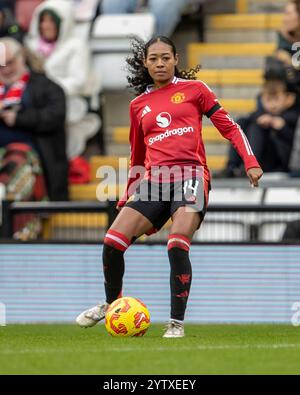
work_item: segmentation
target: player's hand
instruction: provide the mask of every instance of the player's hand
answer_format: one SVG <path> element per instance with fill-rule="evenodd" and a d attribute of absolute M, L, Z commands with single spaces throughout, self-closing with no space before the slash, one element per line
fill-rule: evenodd
<path fill-rule="evenodd" d="M 258 182 L 261 177 L 262 177 L 263 173 L 262 169 L 260 167 L 258 168 L 252 168 L 248 169 L 247 174 L 248 177 L 250 181 L 251 186 L 256 187 L 258 187 L 259 183 Z"/>

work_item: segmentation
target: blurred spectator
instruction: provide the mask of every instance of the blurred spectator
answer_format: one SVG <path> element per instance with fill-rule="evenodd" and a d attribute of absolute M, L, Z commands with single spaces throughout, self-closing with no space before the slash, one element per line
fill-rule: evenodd
<path fill-rule="evenodd" d="M 76 22 L 81 22 L 92 21 L 96 18 L 99 8 L 100 4 L 100 0 L 70 0 L 73 1 L 73 2 L 75 10 L 75 16 Z"/>
<path fill-rule="evenodd" d="M 257 111 L 249 116 L 238 121 L 244 130 L 249 140 L 253 150 L 264 171 L 279 171 L 288 172 L 292 175 L 300 176 L 300 117 L 300 70 L 291 60 L 295 52 L 292 48 L 293 44 L 300 41 L 300 0 L 289 0 L 285 8 L 282 28 L 278 35 L 278 47 L 275 56 L 266 59 L 265 77 L 266 81 L 263 94 L 259 96 L 257 103 Z M 230 147 L 229 158 L 226 168 L 216 176 L 232 177 L 241 175 L 242 171 L 240 159 L 234 149 Z M 287 85 L 286 93 L 278 88 L 281 80 L 281 86 Z M 274 112 L 268 104 L 273 103 L 278 109 Z M 273 88 L 270 84 L 277 80 Z M 269 84 L 269 93 L 265 90 Z M 274 125 L 274 118 L 277 119 Z M 287 105 L 290 100 L 290 106 Z"/>
<path fill-rule="evenodd" d="M 33 13 L 36 7 L 44 1 L 42 0 L 18 0 L 16 3 L 15 8 L 15 12 L 14 12 L 16 19 L 23 30 L 24 32 L 28 32 L 29 27 Z"/>
<path fill-rule="evenodd" d="M 299 117 L 299 100 L 292 87 L 283 79 L 270 79 L 265 81 L 260 98 L 261 104 L 257 110 L 248 117 L 238 120 L 249 141 L 250 145 L 264 172 L 289 172 L 289 163 L 297 121 Z M 217 176 L 233 177 L 242 175 L 243 171 L 241 159 L 233 148 L 230 148 L 228 166 Z"/>
<path fill-rule="evenodd" d="M 0 0 L 0 7 L 7 8 L 9 8 L 11 11 L 14 16 L 15 9 L 15 6 L 16 0 Z"/>
<path fill-rule="evenodd" d="M 290 160 L 289 166 L 291 173 L 290 171 L 290 176 L 293 177 L 300 177 L 300 115 L 298 121 L 296 128 L 294 138 L 292 150 Z"/>
<path fill-rule="evenodd" d="M 180 20 L 182 11 L 187 4 L 189 0 L 148 0 L 147 2 L 149 11 L 155 16 L 156 22 L 156 30 L 155 35 L 161 35 L 169 37 L 172 35 L 177 25 Z M 140 6 L 143 2 L 136 0 L 102 0 L 102 14 L 112 14 L 133 13 L 138 11 Z"/>
<path fill-rule="evenodd" d="M 284 11 L 282 30 L 278 34 L 278 48 L 275 56 L 286 66 L 288 72 L 294 80 L 298 96 L 300 96 L 300 67 L 292 61 L 293 56 L 295 55 L 296 51 L 292 49 L 293 44 L 300 42 L 300 0 L 289 0 Z M 291 176 L 300 177 L 300 118 L 295 133 L 289 168 L 290 166 Z"/>
<path fill-rule="evenodd" d="M 278 56 L 284 61 L 291 63 L 291 56 L 295 53 L 292 49 L 293 43 L 300 41 L 300 0 L 289 0 L 286 6 L 283 17 L 283 24 L 281 30 L 278 34 Z"/>
<path fill-rule="evenodd" d="M 14 38 L 19 41 L 22 42 L 23 38 L 23 33 L 20 27 L 16 21 L 13 15 L 11 10 L 0 4 L 0 38 L 3 37 L 10 37 Z"/>
<path fill-rule="evenodd" d="M 100 120 L 99 116 L 93 113 L 88 113 L 88 105 L 83 95 L 87 96 L 99 91 L 99 84 L 96 80 L 90 83 L 90 56 L 87 42 L 74 36 L 74 19 L 72 2 L 63 0 L 49 0 L 44 2 L 36 8 L 31 22 L 29 34 L 25 41 L 27 47 L 41 59 L 47 76 L 57 83 L 63 88 L 67 98 L 67 153 L 69 159 L 73 159 L 79 155 L 84 151 L 87 140 L 98 132 L 100 125 Z"/>
<path fill-rule="evenodd" d="M 1 156 L 0 182 L 6 185 L 7 197 L 14 200 L 40 200 L 48 196 L 51 200 L 67 200 L 68 196 L 67 179 L 67 163 L 65 151 L 65 97 L 62 89 L 56 84 L 43 75 L 33 72 L 27 67 L 21 44 L 10 38 L 2 38 L 0 42 L 6 49 L 6 66 L 0 66 L 0 140 Z M 45 181 L 42 175 L 44 171 Z"/>
<path fill-rule="evenodd" d="M 300 68 L 294 63 L 292 59 L 296 52 L 292 45 L 300 42 L 300 0 L 289 0 L 284 10 L 282 26 L 280 31 L 278 32 L 277 47 L 276 51 L 274 55 L 266 59 L 265 76 L 271 75 L 272 78 L 281 78 L 282 70 L 286 71 L 286 75 L 292 84 L 293 82 L 297 90 L 298 87 L 298 93 L 300 96 Z"/>

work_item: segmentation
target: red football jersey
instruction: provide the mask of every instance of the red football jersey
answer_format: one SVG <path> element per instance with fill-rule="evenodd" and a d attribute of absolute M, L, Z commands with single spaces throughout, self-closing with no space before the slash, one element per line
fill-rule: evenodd
<path fill-rule="evenodd" d="M 214 125 L 226 139 L 230 141 L 236 149 L 244 162 L 246 170 L 252 167 L 260 167 L 251 149 L 249 142 L 239 125 L 235 123 L 221 106 L 211 89 L 203 82 L 196 80 L 186 80 L 175 77 L 167 86 L 153 90 L 150 85 L 144 93 L 133 100 L 130 105 L 130 137 L 131 155 L 130 170 L 135 166 L 144 166 L 146 170 L 145 178 L 151 178 L 151 168 L 159 166 L 174 167 L 195 166 L 203 168 L 203 175 L 206 180 L 211 179 L 206 162 L 205 148 L 202 137 L 202 115 L 208 116 Z M 129 187 L 137 178 L 133 173 L 129 174 L 129 180 L 126 193 L 118 204 L 123 205 L 127 200 Z"/>

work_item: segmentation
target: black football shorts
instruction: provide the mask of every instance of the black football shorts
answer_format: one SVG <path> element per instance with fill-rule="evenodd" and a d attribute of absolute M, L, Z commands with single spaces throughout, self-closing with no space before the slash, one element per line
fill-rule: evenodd
<path fill-rule="evenodd" d="M 187 211 L 197 211 L 203 221 L 205 215 L 208 202 L 208 198 L 210 187 L 210 183 L 202 178 L 192 178 L 187 180 L 168 183 L 156 183 L 146 180 L 141 181 L 136 191 L 128 200 L 125 206 L 135 209 L 148 219 L 153 225 L 156 232 L 163 227 L 163 226 L 175 212 L 180 207 L 186 207 Z"/>

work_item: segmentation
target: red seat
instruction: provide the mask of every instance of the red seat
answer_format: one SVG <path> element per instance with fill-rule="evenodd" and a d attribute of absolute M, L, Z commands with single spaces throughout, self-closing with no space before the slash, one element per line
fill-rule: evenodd
<path fill-rule="evenodd" d="M 36 7 L 44 1 L 42 0 L 17 0 L 16 3 L 15 12 L 16 18 L 21 27 L 24 31 L 28 31 L 30 24 L 33 12 Z"/>

